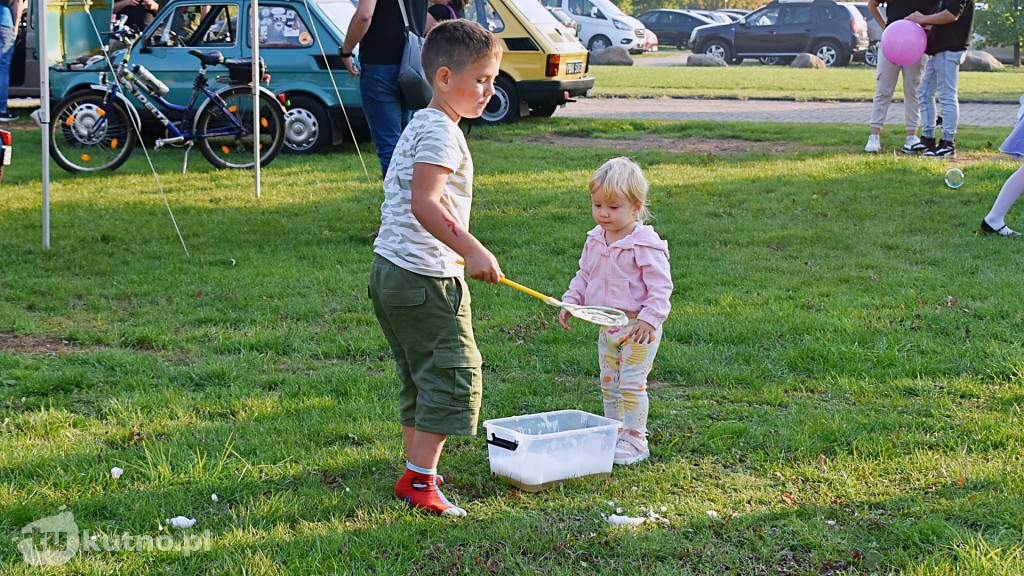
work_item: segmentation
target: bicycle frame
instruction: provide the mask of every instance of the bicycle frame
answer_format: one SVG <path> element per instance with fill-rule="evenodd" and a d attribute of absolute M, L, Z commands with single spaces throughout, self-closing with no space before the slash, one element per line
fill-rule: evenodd
<path fill-rule="evenodd" d="M 155 143 L 156 150 L 167 144 L 175 144 L 213 136 L 248 134 L 247 127 L 241 125 L 233 115 L 229 114 L 223 103 L 209 87 L 209 80 L 206 76 L 206 64 L 200 62 L 200 68 L 193 85 L 193 91 L 188 104 L 184 106 L 173 104 L 154 91 L 145 83 L 140 81 L 129 68 L 131 49 L 133 42 L 129 41 L 123 57 L 115 71 L 116 81 L 109 84 L 105 78 L 106 72 L 101 73 L 100 86 L 108 88 L 112 98 L 118 98 L 122 86 L 133 96 L 172 133 L 171 137 L 158 139 Z M 197 111 L 195 104 L 200 94 L 204 94 L 210 102 L 217 106 L 234 125 L 234 129 L 202 134 L 187 131 L 194 121 Z M 185 114 L 177 125 L 149 99 L 153 99 L 163 108 Z"/>

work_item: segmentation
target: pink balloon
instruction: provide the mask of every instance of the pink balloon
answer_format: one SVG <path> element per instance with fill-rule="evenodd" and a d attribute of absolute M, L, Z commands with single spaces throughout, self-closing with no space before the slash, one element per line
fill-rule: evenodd
<path fill-rule="evenodd" d="M 881 49 L 885 57 L 894 65 L 903 66 L 911 64 L 919 60 L 925 51 L 927 43 L 927 35 L 924 29 L 918 24 L 909 20 L 902 19 L 888 25 L 883 32 L 880 43 Z"/>

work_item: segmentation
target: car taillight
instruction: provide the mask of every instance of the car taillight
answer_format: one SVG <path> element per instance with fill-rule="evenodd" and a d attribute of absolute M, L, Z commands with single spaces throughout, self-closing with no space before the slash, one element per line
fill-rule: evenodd
<path fill-rule="evenodd" d="M 10 146 L 12 142 L 12 135 L 10 131 L 0 130 L 0 141 L 6 146 Z"/>
<path fill-rule="evenodd" d="M 851 31 L 855 34 L 859 34 L 861 30 L 860 28 L 859 21 L 855 19 L 854 19 L 852 20 L 851 21 Z"/>
<path fill-rule="evenodd" d="M 559 74 L 560 60 L 560 55 L 554 54 L 550 54 L 547 58 L 546 72 L 546 76 L 551 77 L 557 76 Z"/>

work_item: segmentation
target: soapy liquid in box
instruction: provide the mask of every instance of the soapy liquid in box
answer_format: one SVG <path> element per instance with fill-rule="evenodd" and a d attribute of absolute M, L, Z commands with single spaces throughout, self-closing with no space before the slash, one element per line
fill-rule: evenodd
<path fill-rule="evenodd" d="M 615 445 L 620 425 L 618 421 L 577 410 L 564 410 L 551 412 L 484 421 L 492 473 L 506 478 L 509 482 L 526 491 L 539 491 L 566 479 L 597 475 L 608 476 L 612 470 Z"/>

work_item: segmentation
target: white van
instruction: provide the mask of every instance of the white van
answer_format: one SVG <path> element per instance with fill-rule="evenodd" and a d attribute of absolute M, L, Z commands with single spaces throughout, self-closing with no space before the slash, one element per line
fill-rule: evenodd
<path fill-rule="evenodd" d="M 542 0 L 547 7 L 560 8 L 569 14 L 578 23 L 578 35 L 581 42 L 591 51 L 617 46 L 625 48 L 632 53 L 643 52 L 646 34 L 644 24 L 625 14 L 609 0 Z"/>

